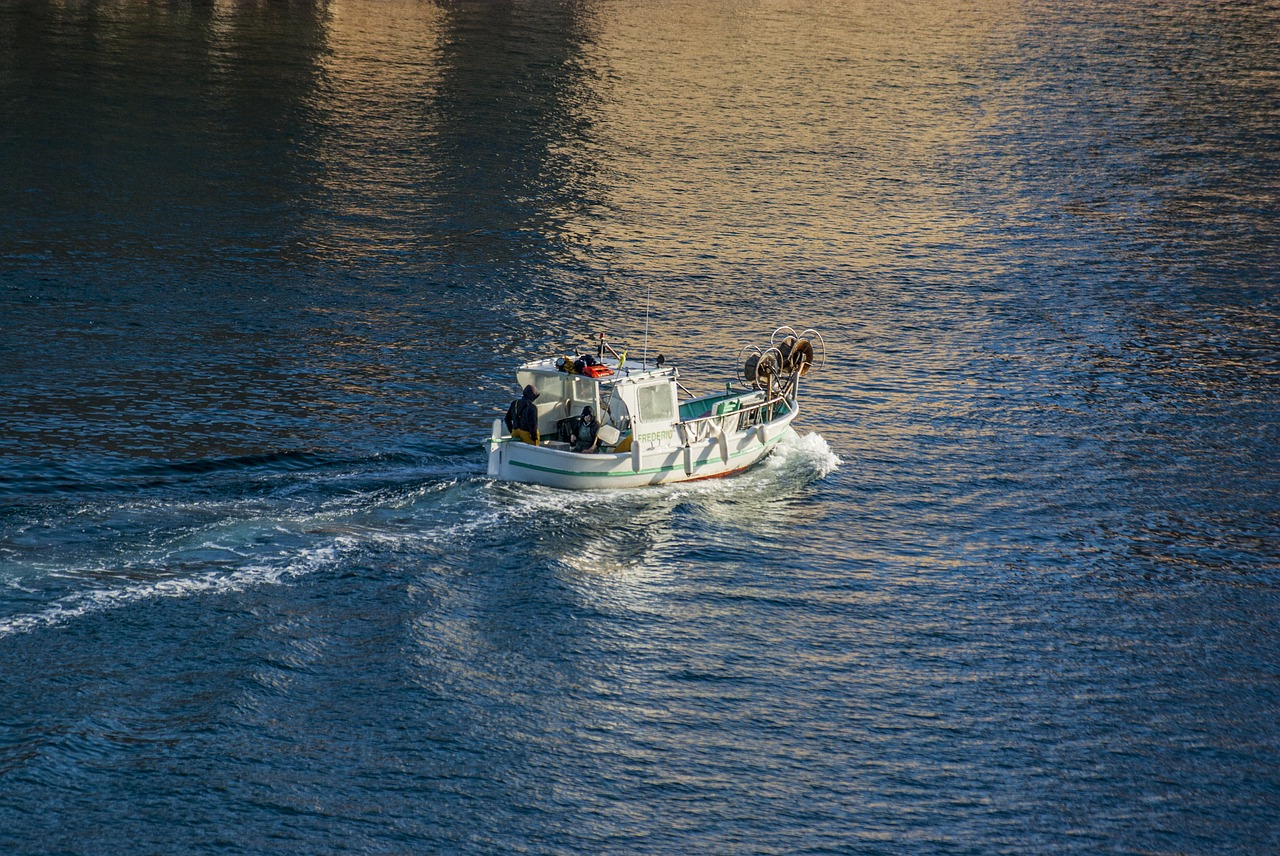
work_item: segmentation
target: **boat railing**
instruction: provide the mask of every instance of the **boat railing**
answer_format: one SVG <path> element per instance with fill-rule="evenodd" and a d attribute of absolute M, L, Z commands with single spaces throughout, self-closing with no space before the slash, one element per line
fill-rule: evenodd
<path fill-rule="evenodd" d="M 694 443 L 718 436 L 722 432 L 730 433 L 743 430 L 754 425 L 770 422 L 779 415 L 789 412 L 793 405 L 791 400 L 784 396 L 780 395 L 768 400 L 746 405 L 725 414 L 712 414 L 679 422 L 686 443 Z"/>

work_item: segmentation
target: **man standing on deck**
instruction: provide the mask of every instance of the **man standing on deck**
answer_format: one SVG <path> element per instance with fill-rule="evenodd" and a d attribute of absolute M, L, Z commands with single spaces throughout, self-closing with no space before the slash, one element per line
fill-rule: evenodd
<path fill-rule="evenodd" d="M 531 384 L 524 387 L 522 398 L 516 400 L 510 405 L 505 418 L 505 424 L 514 438 L 534 445 L 539 444 L 538 415 L 535 400 L 541 393 Z"/>

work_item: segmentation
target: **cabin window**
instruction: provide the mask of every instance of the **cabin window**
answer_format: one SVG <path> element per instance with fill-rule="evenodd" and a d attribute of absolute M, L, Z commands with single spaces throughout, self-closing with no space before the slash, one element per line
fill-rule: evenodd
<path fill-rule="evenodd" d="M 646 422 L 669 422 L 674 421 L 675 413 L 671 389 L 668 384 L 657 384 L 641 387 L 637 391 L 637 403 L 641 421 Z"/>
<path fill-rule="evenodd" d="M 522 371 L 517 373 L 517 384 L 521 389 L 528 384 L 532 384 L 540 393 L 539 405 L 548 401 L 562 400 L 566 397 L 566 376 L 562 374 L 558 375 Z"/>
<path fill-rule="evenodd" d="M 587 378 L 575 376 L 569 379 L 573 386 L 573 392 L 572 397 L 575 402 L 581 402 L 594 404 L 597 384 L 594 380 Z"/>

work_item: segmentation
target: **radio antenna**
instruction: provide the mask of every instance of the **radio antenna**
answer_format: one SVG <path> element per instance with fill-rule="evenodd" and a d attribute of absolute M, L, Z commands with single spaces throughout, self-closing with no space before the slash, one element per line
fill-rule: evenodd
<path fill-rule="evenodd" d="M 646 309 L 645 322 L 644 345 L 642 356 L 642 369 L 647 369 L 647 347 L 649 327 L 649 319 L 651 283 L 647 285 L 646 294 Z"/>

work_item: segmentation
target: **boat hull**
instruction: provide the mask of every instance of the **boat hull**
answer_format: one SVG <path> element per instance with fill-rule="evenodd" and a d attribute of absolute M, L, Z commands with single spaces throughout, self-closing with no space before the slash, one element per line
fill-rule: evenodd
<path fill-rule="evenodd" d="M 505 436 L 490 439 L 489 475 L 504 480 L 543 485 L 570 490 L 613 489 L 665 484 L 721 477 L 742 471 L 763 460 L 791 430 L 790 425 L 794 412 L 768 423 L 688 445 L 671 445 L 634 452 L 587 454 L 519 442 Z"/>

